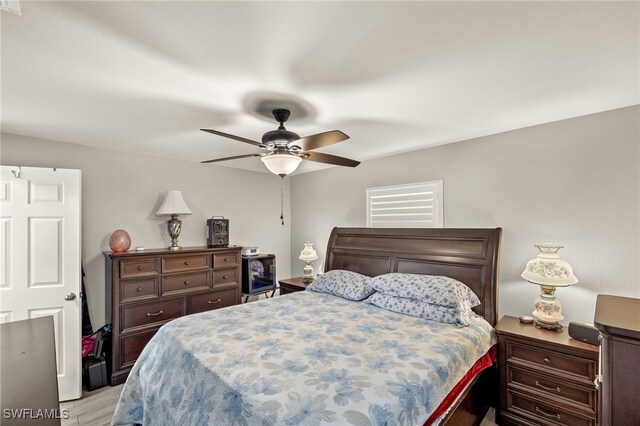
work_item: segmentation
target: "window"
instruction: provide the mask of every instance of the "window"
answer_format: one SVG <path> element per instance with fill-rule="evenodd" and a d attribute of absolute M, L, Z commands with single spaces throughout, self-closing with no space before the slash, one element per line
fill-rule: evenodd
<path fill-rule="evenodd" d="M 0 0 L 0 10 L 5 11 L 12 13 L 16 15 L 21 15 L 20 9 L 19 0 Z"/>
<path fill-rule="evenodd" d="M 443 227 L 443 181 L 434 181 L 372 188 L 366 189 L 367 209 L 367 226 L 375 228 L 380 227 L 432 227 L 439 228 Z"/>

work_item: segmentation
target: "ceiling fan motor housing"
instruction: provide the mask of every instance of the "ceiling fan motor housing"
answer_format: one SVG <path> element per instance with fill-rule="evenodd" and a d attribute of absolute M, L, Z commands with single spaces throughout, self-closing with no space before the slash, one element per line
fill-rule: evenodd
<path fill-rule="evenodd" d="M 279 129 L 267 132 L 262 137 L 262 143 L 267 144 L 271 143 L 275 146 L 280 145 L 286 145 L 291 142 L 300 139 L 299 135 L 293 132 L 286 130 L 283 123 L 287 121 L 290 115 L 290 111 L 286 109 L 274 109 L 272 113 L 274 117 L 280 124 Z"/>
<path fill-rule="evenodd" d="M 280 129 L 266 132 L 262 137 L 262 143 L 265 144 L 273 143 L 275 145 L 285 145 L 293 141 L 300 139 L 299 135 L 293 132 L 286 130 L 283 126 L 282 130 Z"/>

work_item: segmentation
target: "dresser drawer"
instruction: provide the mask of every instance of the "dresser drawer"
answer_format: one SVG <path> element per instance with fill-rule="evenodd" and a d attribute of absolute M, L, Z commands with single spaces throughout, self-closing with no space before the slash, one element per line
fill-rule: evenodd
<path fill-rule="evenodd" d="M 124 281 L 120 281 L 120 302 L 125 303 L 145 299 L 158 298 L 158 277 L 154 278 L 149 278 L 140 280 Z"/>
<path fill-rule="evenodd" d="M 162 277 L 162 296 L 173 294 L 195 291 L 204 290 L 210 287 L 210 278 L 211 274 L 208 270 L 203 272 L 184 274 Z"/>
<path fill-rule="evenodd" d="M 164 257 L 162 259 L 162 272 L 165 273 L 189 271 L 206 268 L 210 268 L 211 256 L 206 254 L 202 255 L 184 256 L 170 258 Z"/>
<path fill-rule="evenodd" d="M 553 373 L 557 373 L 561 377 L 570 377 L 587 385 L 594 383 L 596 372 L 596 361 L 541 348 L 530 346 L 509 340 L 506 343 L 506 359 L 507 363 L 519 364 L 533 366 L 546 372 Z"/>
<path fill-rule="evenodd" d="M 229 266 L 234 266 L 238 265 L 240 260 L 240 256 L 238 252 L 223 252 L 219 253 L 215 253 L 213 256 L 214 268 Z"/>
<path fill-rule="evenodd" d="M 518 386 L 531 392 L 539 393 L 553 400 L 562 400 L 566 403 L 587 411 L 591 415 L 595 416 L 596 405 L 597 397 L 595 388 L 589 388 L 576 385 L 571 385 L 567 381 L 560 378 L 552 378 L 537 374 L 524 370 L 507 366 L 507 386 Z"/>
<path fill-rule="evenodd" d="M 155 275 L 159 274 L 159 259 L 155 258 L 149 259 L 122 260 L 120 263 L 120 277 L 125 278 Z"/>
<path fill-rule="evenodd" d="M 230 269 L 225 269 L 215 270 L 213 274 L 214 276 L 214 284 L 237 283 L 239 282 L 237 276 L 238 268 L 232 268 Z"/>
<path fill-rule="evenodd" d="M 235 305 L 238 297 L 238 289 L 236 285 L 234 287 L 191 296 L 188 297 L 188 310 L 189 314 L 197 313 L 229 306 Z"/>
<path fill-rule="evenodd" d="M 120 368 L 124 368 L 131 367 L 135 362 L 146 345 L 159 329 L 157 328 L 152 330 L 139 333 L 120 338 Z"/>
<path fill-rule="evenodd" d="M 132 306 L 121 308 L 121 331 L 124 332 L 131 328 L 165 322 L 179 317 L 184 315 L 184 298 L 178 298 Z"/>
<path fill-rule="evenodd" d="M 561 408 L 542 402 L 536 398 L 508 390 L 507 391 L 506 400 L 507 404 L 506 411 L 517 416 L 527 419 L 534 424 L 541 425 L 556 425 L 579 426 L 596 426 L 596 418 L 567 408 Z"/>

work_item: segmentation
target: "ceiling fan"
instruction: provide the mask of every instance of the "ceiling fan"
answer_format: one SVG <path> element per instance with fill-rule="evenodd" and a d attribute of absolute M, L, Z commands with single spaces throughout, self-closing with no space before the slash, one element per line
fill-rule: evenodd
<path fill-rule="evenodd" d="M 301 138 L 298 134 L 287 130 L 284 126 L 290 115 L 290 110 L 279 108 L 272 111 L 273 116 L 280 125 L 277 130 L 268 131 L 262 137 L 262 142 L 256 141 L 210 129 L 201 129 L 202 131 L 225 137 L 252 145 L 262 149 L 262 152 L 221 158 L 202 161 L 202 163 L 210 163 L 250 157 L 261 157 L 261 160 L 271 172 L 283 177 L 295 171 L 299 164 L 304 160 L 350 167 L 357 167 L 361 162 L 343 157 L 322 153 L 312 152 L 312 150 L 346 140 L 349 136 L 338 130 L 328 131 Z"/>

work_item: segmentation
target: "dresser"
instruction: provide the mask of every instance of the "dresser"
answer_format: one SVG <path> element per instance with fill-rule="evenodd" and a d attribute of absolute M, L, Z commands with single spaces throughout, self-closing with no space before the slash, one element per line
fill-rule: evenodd
<path fill-rule="evenodd" d="M 497 418 L 499 425 L 596 425 L 598 406 L 597 390 L 594 383 L 597 373 L 598 347 L 570 338 L 566 327 L 560 332 L 537 329 L 534 325 L 520 323 L 518 317 L 504 316 L 495 327 L 498 336 L 499 347 L 500 401 Z"/>
<path fill-rule="evenodd" d="M 105 252 L 106 289 L 105 293 L 106 311 L 111 313 L 112 332 L 110 342 L 107 342 L 107 366 L 110 385 L 123 383 L 144 347 L 162 325 L 182 316 L 233 305 L 240 303 L 241 281 L 241 247 L 232 246 L 223 248 L 184 248 L 180 252 L 163 249 L 121 253 Z"/>
<path fill-rule="evenodd" d="M 640 299 L 607 295 L 598 295 L 596 303 L 594 322 L 595 327 L 600 331 L 601 339 L 601 365 L 599 374 L 601 406 L 600 417 L 602 426 L 630 425 L 640 425 L 640 395 L 638 391 L 640 384 Z"/>

